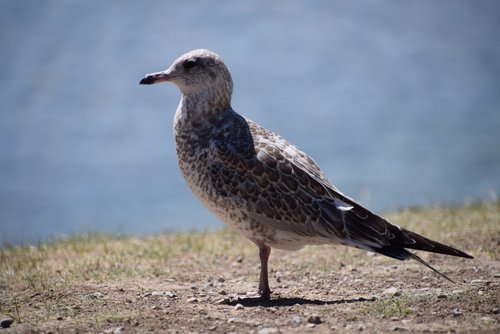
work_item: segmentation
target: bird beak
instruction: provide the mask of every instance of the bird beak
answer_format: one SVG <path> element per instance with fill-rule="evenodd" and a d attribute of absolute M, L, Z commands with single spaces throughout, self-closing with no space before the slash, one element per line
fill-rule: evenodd
<path fill-rule="evenodd" d="M 165 70 L 167 71 L 158 72 L 150 74 L 148 74 L 142 79 L 141 80 L 139 84 L 146 84 L 148 85 L 161 82 L 166 82 L 170 80 L 172 76 L 169 70 Z"/>

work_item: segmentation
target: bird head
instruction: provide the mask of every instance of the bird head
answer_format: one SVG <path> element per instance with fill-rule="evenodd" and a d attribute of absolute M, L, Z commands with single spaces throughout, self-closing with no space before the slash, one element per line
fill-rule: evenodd
<path fill-rule="evenodd" d="M 221 94 L 231 96 L 232 92 L 232 81 L 230 73 L 227 67 L 219 56 L 213 52 L 205 49 L 198 49 L 189 52 L 177 58 L 167 70 L 146 75 L 140 82 L 140 84 L 152 84 L 162 82 L 169 82 L 175 84 L 181 91 L 185 95 L 197 95 L 204 92 L 213 91 L 217 92 L 217 95 Z"/>

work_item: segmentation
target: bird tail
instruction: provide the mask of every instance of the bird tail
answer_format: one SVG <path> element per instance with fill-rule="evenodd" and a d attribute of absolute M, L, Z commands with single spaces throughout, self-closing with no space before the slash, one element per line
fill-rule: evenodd
<path fill-rule="evenodd" d="M 417 261 L 430 269 L 444 278 L 452 283 L 454 283 L 454 284 L 456 283 L 444 274 L 433 267 L 428 263 L 426 262 L 421 258 L 415 254 L 407 251 L 409 258 L 411 258 Z"/>
<path fill-rule="evenodd" d="M 395 258 L 400 260 L 413 259 L 424 265 L 450 282 L 455 283 L 455 282 L 432 266 L 414 253 L 410 252 L 405 248 L 425 251 L 449 255 L 466 258 L 474 258 L 466 253 L 457 249 L 429 239 L 410 231 L 395 225 L 389 224 L 389 228 L 396 237 L 395 239 L 391 240 L 391 245 L 380 248 L 374 248 L 374 251 L 387 256 Z"/>
<path fill-rule="evenodd" d="M 474 258 L 468 254 L 453 247 L 445 245 L 441 243 L 431 240 L 411 231 L 393 225 L 395 229 L 399 229 L 401 234 L 405 235 L 403 239 L 405 242 L 401 245 L 397 245 L 406 248 L 431 252 L 449 255 L 466 258 Z"/>

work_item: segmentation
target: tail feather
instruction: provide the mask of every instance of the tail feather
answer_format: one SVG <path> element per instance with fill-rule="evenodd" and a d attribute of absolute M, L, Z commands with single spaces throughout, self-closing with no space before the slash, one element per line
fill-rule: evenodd
<path fill-rule="evenodd" d="M 410 258 L 411 258 L 419 262 L 444 278 L 454 284 L 456 283 L 444 274 L 439 271 L 426 262 L 421 258 L 415 254 L 410 252 L 408 252 Z"/>
<path fill-rule="evenodd" d="M 410 231 L 403 228 L 395 227 L 400 229 L 401 233 L 405 235 L 405 240 L 409 239 L 412 241 L 403 243 L 397 246 L 411 249 L 420 250 L 437 253 L 467 258 L 474 258 L 468 254 L 453 247 L 445 245 L 441 243 L 431 240 L 420 235 Z"/>
<path fill-rule="evenodd" d="M 472 256 L 455 248 L 429 239 L 410 231 L 391 224 L 390 227 L 391 232 L 394 234 L 395 238 L 391 240 L 389 245 L 377 249 L 373 249 L 374 251 L 387 256 L 401 260 L 413 259 L 424 265 L 450 282 L 455 283 L 455 282 L 444 274 L 433 267 L 428 263 L 414 253 L 408 251 L 407 249 L 411 249 L 420 250 L 442 254 L 466 258 L 473 258 Z"/>
<path fill-rule="evenodd" d="M 472 259 L 472 256 L 453 247 L 431 240 L 413 232 L 392 224 L 383 218 L 366 209 L 351 199 L 335 191 L 335 197 L 339 198 L 353 207 L 348 210 L 342 211 L 342 219 L 349 238 L 352 244 L 357 247 L 373 251 L 389 257 L 401 260 L 414 259 L 449 281 L 454 282 L 445 275 L 434 268 L 418 256 L 408 251 L 407 249 L 419 250 Z"/>

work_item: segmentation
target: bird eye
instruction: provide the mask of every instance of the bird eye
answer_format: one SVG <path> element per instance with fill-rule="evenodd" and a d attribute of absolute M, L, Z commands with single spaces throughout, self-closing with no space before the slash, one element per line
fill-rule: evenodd
<path fill-rule="evenodd" d="M 196 60 L 192 59 L 188 59 L 183 62 L 183 66 L 185 70 L 188 70 L 194 68 L 197 64 Z"/>

